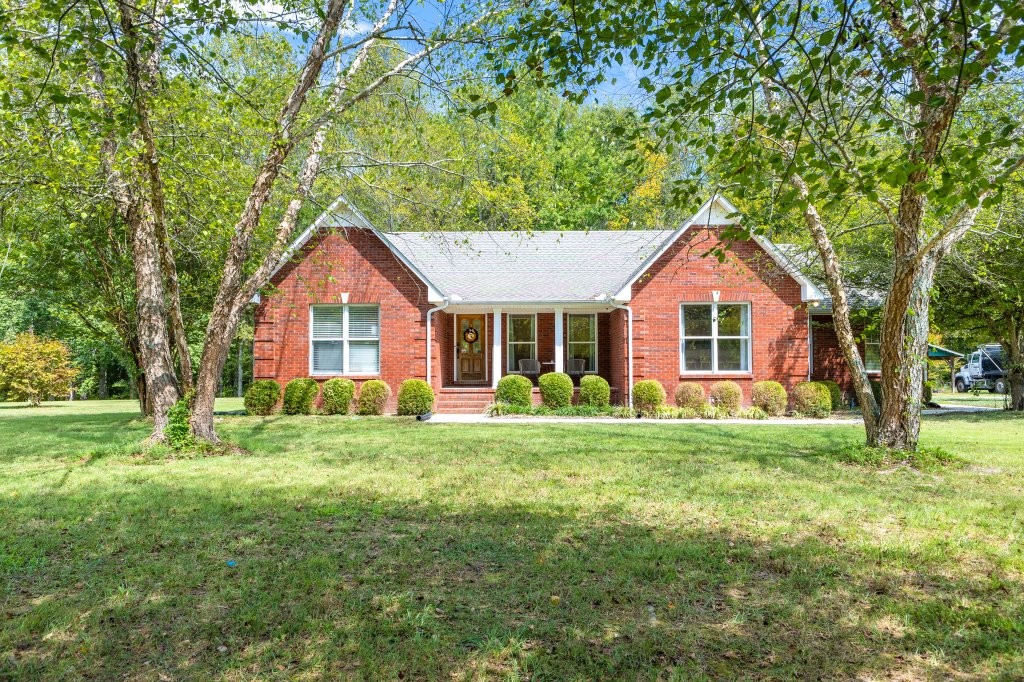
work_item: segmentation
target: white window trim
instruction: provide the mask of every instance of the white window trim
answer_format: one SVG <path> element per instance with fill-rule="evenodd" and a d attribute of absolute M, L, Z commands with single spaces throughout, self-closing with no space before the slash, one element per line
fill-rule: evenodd
<path fill-rule="evenodd" d="M 880 348 L 881 344 L 879 331 L 864 332 L 864 355 L 863 359 L 865 371 L 869 373 L 880 373 L 881 369 L 880 352 Z M 877 346 L 878 350 L 878 367 L 868 367 L 868 354 L 867 350 L 869 345 Z"/>
<path fill-rule="evenodd" d="M 333 303 L 329 304 L 311 304 L 309 308 L 308 333 L 308 360 L 310 376 L 330 376 L 363 377 L 380 376 L 381 358 L 381 334 L 382 324 L 379 304 L 373 303 L 352 303 L 340 304 Z M 348 333 L 349 329 L 349 307 L 376 307 L 378 314 L 378 335 L 374 337 L 364 337 L 350 338 Z M 343 372 L 325 371 L 316 371 L 314 367 L 314 352 L 313 347 L 315 341 L 341 341 L 343 352 Z M 364 372 L 356 373 L 346 371 L 350 366 L 350 341 L 377 341 L 377 359 L 378 371 L 371 373 Z M 314 338 L 313 330 L 314 318 L 314 309 L 319 308 L 338 307 L 342 308 L 342 337 Z"/>
<path fill-rule="evenodd" d="M 584 374 L 597 374 L 599 369 L 599 349 L 598 345 L 599 333 L 599 318 L 597 313 L 568 313 L 565 326 L 566 330 L 565 347 L 566 367 L 568 367 L 568 360 L 572 358 L 570 350 L 572 345 L 592 345 L 594 349 L 594 370 L 585 370 Z M 572 327 L 570 321 L 572 316 L 583 317 L 589 317 L 593 318 L 593 322 L 594 338 L 592 342 L 574 342 L 570 340 L 569 329 Z"/>
<path fill-rule="evenodd" d="M 511 368 L 512 356 L 511 348 L 513 344 L 525 345 L 530 343 L 533 347 L 532 359 L 538 360 L 537 336 L 538 338 L 537 317 L 537 313 L 507 313 L 505 323 L 506 331 L 505 330 L 506 359 L 506 374 L 520 374 L 518 367 Z M 512 341 L 511 336 L 512 323 L 511 320 L 516 317 L 532 317 L 533 342 L 519 341 Z"/>
<path fill-rule="evenodd" d="M 678 346 L 680 375 L 753 375 L 753 337 L 752 304 L 748 301 L 718 301 L 714 302 L 700 301 L 684 301 L 679 304 L 678 312 L 679 318 L 679 342 Z M 719 339 L 747 339 L 747 370 L 718 370 L 718 343 Z M 740 305 L 745 306 L 748 332 L 747 336 L 718 336 L 718 307 L 725 305 Z M 685 336 L 684 310 L 685 306 L 712 306 L 712 336 Z M 686 370 L 685 365 L 685 357 L 683 346 L 686 339 L 699 340 L 711 339 L 712 369 L 708 370 Z"/>

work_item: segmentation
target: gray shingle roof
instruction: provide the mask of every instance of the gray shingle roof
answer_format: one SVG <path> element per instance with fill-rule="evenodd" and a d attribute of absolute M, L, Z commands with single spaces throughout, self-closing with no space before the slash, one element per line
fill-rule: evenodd
<path fill-rule="evenodd" d="M 591 301 L 615 295 L 634 271 L 668 239 L 673 230 L 632 230 L 626 231 L 550 232 L 393 232 L 383 234 L 429 281 L 448 295 L 460 297 L 464 302 L 550 302 Z"/>

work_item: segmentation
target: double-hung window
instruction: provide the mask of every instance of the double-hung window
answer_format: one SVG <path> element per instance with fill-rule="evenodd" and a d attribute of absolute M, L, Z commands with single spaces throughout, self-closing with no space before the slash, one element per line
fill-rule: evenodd
<path fill-rule="evenodd" d="M 519 372 L 519 360 L 526 359 L 536 359 L 536 315 L 517 315 L 509 314 L 508 319 L 508 350 L 507 355 L 509 372 Z"/>
<path fill-rule="evenodd" d="M 597 316 L 593 314 L 568 314 L 568 356 L 570 360 L 584 360 L 583 371 L 588 372 L 597 372 Z"/>
<path fill-rule="evenodd" d="M 745 303 L 711 303 L 693 304 L 681 304 L 681 368 L 683 372 L 750 372 L 750 305 Z"/>
<path fill-rule="evenodd" d="M 311 372 L 315 375 L 371 375 L 380 373 L 380 338 L 379 307 L 375 305 L 313 305 L 311 309 Z"/>
<path fill-rule="evenodd" d="M 876 331 L 870 331 L 865 334 L 864 341 L 864 360 L 865 370 L 870 371 L 880 371 L 881 366 L 880 361 L 880 334 Z"/>

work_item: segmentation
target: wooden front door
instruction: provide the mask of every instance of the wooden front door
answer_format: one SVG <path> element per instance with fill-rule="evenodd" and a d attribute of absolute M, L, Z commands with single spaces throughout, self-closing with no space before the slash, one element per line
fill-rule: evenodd
<path fill-rule="evenodd" d="M 455 315 L 456 332 L 456 360 L 457 374 L 456 378 L 457 382 L 478 383 L 486 382 L 486 320 L 484 315 L 459 314 Z"/>

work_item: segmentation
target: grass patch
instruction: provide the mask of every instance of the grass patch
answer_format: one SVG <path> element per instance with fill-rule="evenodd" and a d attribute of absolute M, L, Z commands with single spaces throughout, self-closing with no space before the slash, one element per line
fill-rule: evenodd
<path fill-rule="evenodd" d="M 865 445 L 853 445 L 839 451 L 836 455 L 837 460 L 844 463 L 878 469 L 891 469 L 897 467 L 907 467 L 921 471 L 934 472 L 947 468 L 952 469 L 960 469 L 969 465 L 966 460 L 939 447 L 921 447 L 913 453 L 881 447 L 873 447 Z"/>
<path fill-rule="evenodd" d="M 958 453 L 969 463 L 963 468 L 944 467 L 927 476 L 900 466 L 886 475 L 836 460 L 833 454 L 855 446 L 864 437 L 858 425 L 649 424 L 626 420 L 612 424 L 438 424 L 375 417 L 221 417 L 217 428 L 248 455 L 148 460 L 136 447 L 149 431 L 132 404 L 88 403 L 0 411 L 0 679 L 597 679 L 1018 679 L 1024 676 L 1024 556 L 1018 539 L 1024 535 L 1024 420 L 1001 412 L 925 419 L 923 447 Z"/>

